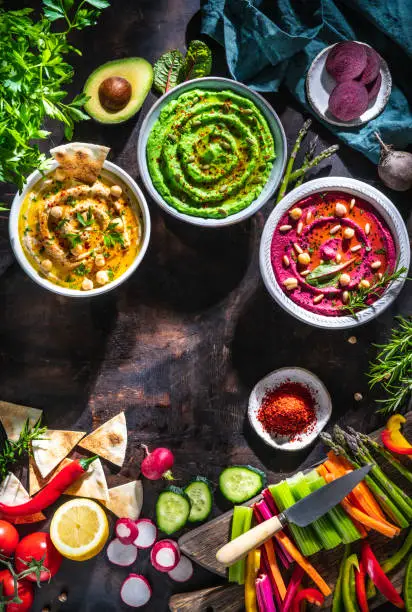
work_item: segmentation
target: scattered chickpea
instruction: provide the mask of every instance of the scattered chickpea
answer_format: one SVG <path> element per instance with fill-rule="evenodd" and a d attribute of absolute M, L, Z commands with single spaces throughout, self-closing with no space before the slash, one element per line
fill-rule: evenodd
<path fill-rule="evenodd" d="M 55 179 L 58 181 L 63 181 L 66 177 L 66 175 L 63 169 L 59 168 L 57 168 L 55 172 Z"/>
<path fill-rule="evenodd" d="M 62 603 L 65 603 L 67 600 L 68 599 L 67 594 L 66 592 L 62 592 L 58 597 L 58 601 Z"/>
<path fill-rule="evenodd" d="M 302 265 L 307 265 L 310 263 L 311 259 L 309 254 L 304 252 L 305 253 L 300 253 L 298 256 L 298 262 Z"/>
<path fill-rule="evenodd" d="M 110 192 L 113 197 L 118 198 L 122 195 L 122 188 L 118 185 L 114 185 L 110 187 Z"/>
<path fill-rule="evenodd" d="M 288 291 L 289 289 L 289 291 L 297 288 L 298 284 L 298 282 L 296 278 L 290 277 L 283 281 L 283 284 Z"/>
<path fill-rule="evenodd" d="M 63 214 L 63 210 L 61 206 L 53 206 L 50 211 L 50 215 L 55 219 L 57 220 L 61 218 Z"/>
<path fill-rule="evenodd" d="M 350 274 L 344 273 L 340 275 L 339 280 L 339 284 L 343 287 L 348 286 L 351 280 Z"/>
<path fill-rule="evenodd" d="M 345 205 L 339 202 L 335 204 L 335 215 L 338 217 L 344 217 L 347 213 L 347 209 Z"/>
<path fill-rule="evenodd" d="M 359 288 L 364 288 L 366 289 L 370 288 L 370 282 L 368 280 L 364 279 L 362 279 L 359 283 Z"/>
<path fill-rule="evenodd" d="M 97 272 L 95 277 L 98 284 L 101 285 L 107 284 L 109 281 L 109 279 L 108 272 L 104 270 L 101 270 Z"/>
<path fill-rule="evenodd" d="M 374 270 L 376 270 L 380 268 L 381 266 L 381 261 L 379 260 L 375 260 L 377 261 L 372 262 L 371 267 Z"/>
<path fill-rule="evenodd" d="M 289 216 L 294 220 L 298 220 L 301 218 L 302 214 L 302 209 L 297 207 L 295 207 L 289 212 Z"/>
<path fill-rule="evenodd" d="M 100 268 L 104 266 L 106 262 L 104 256 L 100 254 L 98 254 L 95 258 L 94 262 L 96 266 Z"/>
<path fill-rule="evenodd" d="M 84 291 L 88 291 L 92 289 L 93 289 L 94 286 L 93 283 L 94 282 L 89 279 L 85 278 L 83 281 L 81 286 Z"/>
<path fill-rule="evenodd" d="M 358 392 L 357 391 L 354 395 L 354 400 L 358 402 L 362 400 L 363 398 L 362 394 Z"/>
<path fill-rule="evenodd" d="M 357 337 L 355 336 L 350 336 L 348 339 L 348 343 L 353 345 L 357 343 Z"/>
<path fill-rule="evenodd" d="M 347 229 L 346 227 L 343 233 L 343 237 L 346 239 L 350 239 L 353 238 L 355 234 L 355 230 L 352 228 L 348 227 Z"/>
<path fill-rule="evenodd" d="M 51 260 L 48 259 L 44 259 L 41 263 L 41 266 L 44 272 L 50 272 L 52 268 L 52 264 Z"/>

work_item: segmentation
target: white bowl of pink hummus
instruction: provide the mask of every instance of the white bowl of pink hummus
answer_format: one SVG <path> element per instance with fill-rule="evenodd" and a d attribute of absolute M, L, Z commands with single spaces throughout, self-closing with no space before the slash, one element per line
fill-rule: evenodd
<path fill-rule="evenodd" d="M 370 185 L 350 178 L 328 177 L 311 181 L 293 190 L 278 204 L 266 222 L 260 245 L 260 267 L 264 282 L 271 296 L 288 312 L 302 321 L 321 328 L 348 328 L 364 324 L 377 316 L 393 302 L 405 282 L 410 262 L 410 249 L 406 227 L 397 209 L 387 197 Z"/>

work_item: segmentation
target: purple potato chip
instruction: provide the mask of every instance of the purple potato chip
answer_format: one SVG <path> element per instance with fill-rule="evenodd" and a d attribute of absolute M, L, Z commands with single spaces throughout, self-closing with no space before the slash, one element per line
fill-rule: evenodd
<path fill-rule="evenodd" d="M 365 68 L 360 77 L 360 82 L 366 85 L 370 83 L 376 79 L 379 73 L 380 69 L 380 55 L 373 49 L 369 47 L 365 47 L 367 56 L 367 63 Z"/>
<path fill-rule="evenodd" d="M 375 80 L 367 85 L 366 84 L 366 88 L 368 92 L 368 97 L 369 101 L 373 100 L 378 94 L 381 87 L 382 81 L 382 77 L 380 73 L 378 73 L 378 75 Z"/>
<path fill-rule="evenodd" d="M 338 119 L 342 121 L 350 121 L 359 117 L 365 112 L 368 106 L 368 92 L 365 86 L 357 81 L 347 81 L 337 85 L 332 92 L 329 99 L 329 111 Z"/>
<path fill-rule="evenodd" d="M 337 43 L 328 54 L 325 66 L 329 74 L 339 83 L 352 80 L 360 76 L 365 69 L 367 64 L 367 58 L 366 47 L 353 41 L 346 41 L 348 42 Z"/>

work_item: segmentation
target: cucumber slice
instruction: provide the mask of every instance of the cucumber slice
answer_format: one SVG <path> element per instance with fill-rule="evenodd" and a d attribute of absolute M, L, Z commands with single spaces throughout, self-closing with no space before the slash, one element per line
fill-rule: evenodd
<path fill-rule="evenodd" d="M 197 522 L 206 520 L 212 510 L 213 496 L 210 484 L 208 480 L 202 476 L 198 476 L 190 482 L 186 487 L 184 491 L 189 498 L 190 499 L 191 507 L 190 513 L 188 519 L 189 522 Z"/>
<path fill-rule="evenodd" d="M 258 469 L 251 466 L 231 466 L 222 471 L 219 477 L 219 484 L 220 490 L 224 497 L 233 503 L 243 503 L 259 493 L 266 485 L 266 477 L 264 473 Z"/>
<path fill-rule="evenodd" d="M 168 535 L 171 535 L 183 527 L 187 522 L 190 512 L 190 500 L 183 490 L 174 486 L 170 486 L 159 495 L 156 505 L 156 521 L 159 529 Z"/>

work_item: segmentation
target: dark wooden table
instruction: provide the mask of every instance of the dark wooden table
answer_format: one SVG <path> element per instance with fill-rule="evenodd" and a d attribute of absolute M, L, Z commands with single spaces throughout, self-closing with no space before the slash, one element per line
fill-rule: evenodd
<path fill-rule="evenodd" d="M 205 231 L 174 222 L 149 201 L 153 227 L 150 248 L 138 272 L 119 289 L 97 299 L 69 300 L 49 293 L 30 281 L 14 260 L 8 240 L 7 215 L 3 213 L 0 228 L 0 398 L 44 409 L 46 424 L 51 428 L 91 429 L 122 410 L 126 410 L 129 438 L 126 462 L 118 474 L 106 465 L 109 487 L 138 476 L 141 458 L 140 443 L 170 447 L 176 455 L 175 476 L 183 483 L 195 474 L 203 474 L 216 483 L 220 470 L 229 463 L 251 463 L 273 473 L 291 471 L 322 456 L 321 445 L 295 455 L 277 454 L 263 446 L 252 433 L 245 418 L 249 391 L 261 377 L 280 366 L 299 365 L 313 371 L 324 381 L 334 399 L 331 424 L 338 421 L 369 431 L 382 423 L 374 413 L 376 396 L 368 392 L 365 370 L 375 351 L 371 343 L 385 340 L 397 313 L 412 313 L 412 294 L 406 287 L 395 304 L 376 320 L 354 331 L 321 331 L 298 322 L 275 305 L 263 287 L 258 268 L 258 244 L 264 222 L 272 207 L 271 202 L 251 220 L 225 230 Z M 72 91 L 79 91 L 91 70 L 109 59 L 140 55 L 153 62 L 163 51 L 176 46 L 183 50 L 187 41 L 199 35 L 200 21 L 198 0 L 113 0 L 112 7 L 104 12 L 95 28 L 85 30 L 76 41 L 85 53 L 81 59 L 74 58 L 77 76 Z M 128 609 L 120 603 L 119 589 L 129 570 L 109 565 L 103 552 L 97 558 L 81 564 L 65 561 L 58 576 L 36 593 L 35 612 L 50 604 L 52 610 L 79 612 L 111 612 Z M 91 121 L 77 125 L 74 139 L 105 144 L 112 148 L 111 158 L 137 179 L 136 141 L 143 114 L 157 98 L 150 93 L 141 114 L 124 125 L 106 128 Z M 151 568 L 147 553 L 141 553 L 134 571 L 147 575 L 153 587 L 153 597 L 146 610 L 165 612 L 170 593 L 218 583 L 217 578 L 197 567 L 191 584 L 179 587 Z M 340 154 L 324 164 L 320 175 L 354 176 L 382 188 L 373 165 L 353 150 L 342 147 Z M 303 121 L 299 106 L 284 92 L 267 97 L 281 117 L 290 145 Z M 155 499 L 164 484 L 144 482 L 145 498 L 143 516 L 153 516 Z M 319 134 L 321 147 L 336 142 L 331 134 L 314 121 L 313 132 Z M 387 192 L 407 218 L 410 196 Z M 223 52 L 216 48 L 213 73 L 226 75 Z M 0 199 L 10 202 L 15 189 L 10 185 L 0 192 Z M 53 129 L 53 144 L 62 142 L 61 129 Z M 61 605 L 56 599 L 63 590 L 68 592 L 68 601 Z M 215 515 L 227 508 L 219 502 L 214 509 Z M 352 396 L 359 391 L 364 399 L 357 404 Z M 357 335 L 357 344 L 347 343 L 350 335 Z"/>

